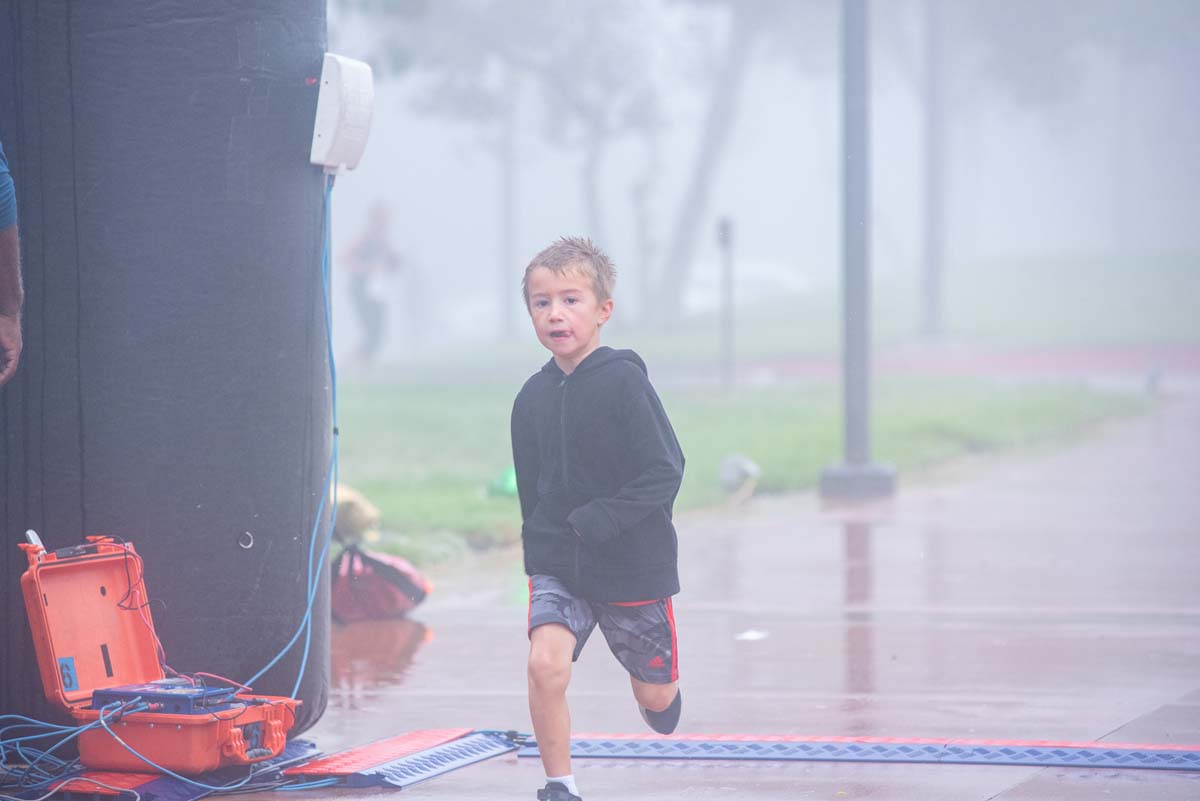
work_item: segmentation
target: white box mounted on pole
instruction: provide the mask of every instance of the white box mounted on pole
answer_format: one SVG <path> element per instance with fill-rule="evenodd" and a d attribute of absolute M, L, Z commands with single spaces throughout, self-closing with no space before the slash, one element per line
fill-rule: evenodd
<path fill-rule="evenodd" d="M 323 166 L 328 174 L 356 168 L 364 151 L 370 128 L 374 97 L 372 69 L 366 63 L 331 53 L 325 53 L 322 69 L 310 159 L 313 164 Z"/>

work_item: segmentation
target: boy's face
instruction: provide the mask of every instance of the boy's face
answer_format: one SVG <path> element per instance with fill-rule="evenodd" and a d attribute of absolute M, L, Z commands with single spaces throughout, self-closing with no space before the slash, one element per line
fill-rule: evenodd
<path fill-rule="evenodd" d="M 539 340 L 552 353 L 557 364 L 566 373 L 572 372 L 578 364 L 599 346 L 600 328 L 610 317 L 613 307 L 613 299 L 598 302 L 590 277 L 580 270 L 568 270 L 561 274 L 539 267 L 531 271 L 528 276 L 529 313 Z"/>

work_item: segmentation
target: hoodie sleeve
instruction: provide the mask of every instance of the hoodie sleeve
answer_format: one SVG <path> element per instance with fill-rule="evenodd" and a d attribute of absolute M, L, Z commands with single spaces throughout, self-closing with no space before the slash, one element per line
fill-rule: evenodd
<path fill-rule="evenodd" d="M 684 458 L 662 405 L 652 389 L 647 387 L 635 395 L 625 407 L 625 440 L 630 467 L 635 477 L 623 485 L 614 497 L 595 499 L 575 509 L 568 517 L 568 522 L 583 539 L 593 545 L 608 541 L 657 510 L 672 505 L 682 481 Z"/>
<path fill-rule="evenodd" d="M 535 426 L 528 412 L 527 404 L 523 404 L 520 393 L 514 403 L 510 424 L 513 458 L 522 517 L 523 521 L 529 519 L 537 504 L 537 483 L 540 467 L 540 457 Z"/>
<path fill-rule="evenodd" d="M 17 223 L 17 211 L 15 190 L 2 145 L 0 143 L 0 231 Z"/>

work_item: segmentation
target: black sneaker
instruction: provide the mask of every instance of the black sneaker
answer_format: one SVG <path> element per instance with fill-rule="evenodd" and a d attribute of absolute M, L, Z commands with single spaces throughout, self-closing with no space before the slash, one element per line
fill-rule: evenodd
<path fill-rule="evenodd" d="M 681 711 L 681 691 L 678 690 L 670 706 L 666 709 L 658 712 L 647 709 L 638 705 L 639 710 L 644 721 L 655 731 L 660 734 L 667 735 L 673 733 L 678 724 Z"/>
<path fill-rule="evenodd" d="M 536 797 L 538 801 L 582 801 L 582 797 L 570 793 L 566 786 L 559 782 L 548 782 L 542 790 L 537 791 Z"/>

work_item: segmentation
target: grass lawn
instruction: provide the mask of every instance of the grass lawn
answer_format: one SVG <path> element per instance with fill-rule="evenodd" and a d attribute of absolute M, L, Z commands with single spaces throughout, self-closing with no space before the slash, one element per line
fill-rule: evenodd
<path fill-rule="evenodd" d="M 515 498 L 488 496 L 486 486 L 510 465 L 508 417 L 512 399 L 524 378 L 547 356 L 524 326 L 514 341 L 424 351 L 398 370 L 380 369 L 372 379 L 343 379 L 340 388 L 342 480 L 360 489 L 383 510 L 388 546 L 421 562 L 450 557 L 464 549 L 517 540 L 520 517 Z M 990 264 L 955 263 L 947 273 L 945 296 L 947 339 L 978 349 L 1200 342 L 1200 254 L 1188 253 L 1136 260 L 1041 258 Z M 925 466 L 968 453 L 1072 435 L 1107 417 L 1140 411 L 1150 402 L 1143 398 L 1097 393 L 1081 386 L 1008 384 L 980 379 L 914 379 L 877 382 L 873 402 L 874 456 L 897 467 L 905 480 Z M 692 508 L 722 501 L 716 470 L 724 454 L 741 452 L 763 467 L 760 492 L 790 492 L 814 485 L 822 468 L 836 462 L 841 452 L 840 402 L 836 385 L 810 384 L 741 389 L 733 395 L 663 384 L 658 386 L 689 461 L 677 508 Z M 835 275 L 804 293 L 770 298 L 737 310 L 736 353 L 741 366 L 798 356 L 836 356 L 839 339 L 840 295 Z M 604 341 L 616 347 L 635 346 L 651 366 L 654 378 L 712 373 L 720 354 L 715 317 L 689 317 L 668 327 L 639 328 L 618 309 Z M 878 350 L 913 342 L 917 328 L 919 276 L 881 270 L 874 285 L 872 336 Z"/>
<path fill-rule="evenodd" d="M 422 563 L 454 557 L 464 549 L 517 541 L 520 515 L 515 498 L 489 495 L 485 487 L 511 464 L 507 418 L 518 383 L 390 383 L 357 380 L 339 387 L 341 479 L 365 493 L 383 511 L 386 547 Z M 1149 401 L 1138 397 L 1104 394 L 1073 386 L 1020 386 L 965 380 L 884 382 L 877 388 L 874 413 L 874 450 L 878 461 L 891 463 L 907 478 L 924 466 L 971 452 L 1072 435 L 1102 419 L 1144 409 Z M 759 492 L 788 492 L 813 486 L 822 468 L 836 462 L 841 450 L 840 402 L 836 388 L 809 384 L 740 390 L 737 394 L 659 388 L 688 460 L 677 509 L 720 503 L 723 496 L 717 480 L 718 463 L 729 452 L 746 454 L 763 468 Z"/>

